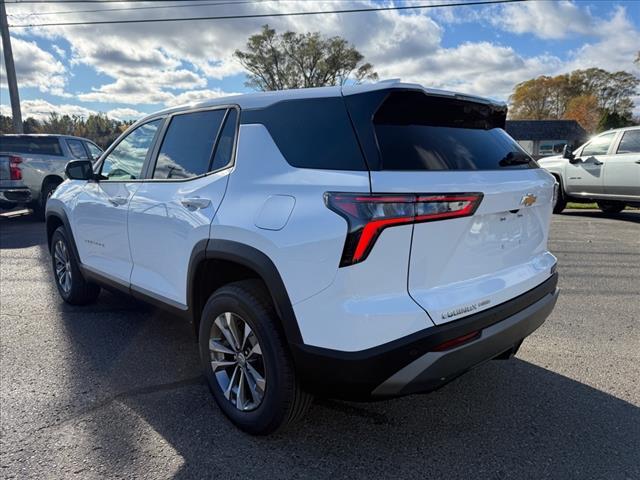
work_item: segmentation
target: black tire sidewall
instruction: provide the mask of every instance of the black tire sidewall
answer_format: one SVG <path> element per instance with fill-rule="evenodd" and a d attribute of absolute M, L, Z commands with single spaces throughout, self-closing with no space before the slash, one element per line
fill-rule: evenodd
<path fill-rule="evenodd" d="M 202 368 L 209 387 L 216 401 L 225 414 L 242 429 L 252 434 L 266 434 L 276 429 L 287 417 L 287 392 L 292 388 L 286 374 L 288 365 L 284 364 L 282 354 L 276 350 L 282 348 L 280 340 L 274 337 L 274 329 L 266 327 L 267 322 L 273 322 L 272 314 L 253 302 L 244 300 L 237 289 L 224 287 L 211 296 L 203 310 L 199 331 L 199 346 Z M 216 379 L 210 364 L 209 340 L 211 327 L 216 317 L 225 312 L 231 312 L 238 315 L 249 324 L 260 344 L 264 361 L 266 384 L 265 394 L 259 407 L 252 411 L 244 412 L 240 411 L 226 399 Z"/>

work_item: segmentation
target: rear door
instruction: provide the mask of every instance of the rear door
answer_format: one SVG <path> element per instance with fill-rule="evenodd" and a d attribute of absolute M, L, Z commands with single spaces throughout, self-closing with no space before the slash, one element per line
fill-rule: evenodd
<path fill-rule="evenodd" d="M 170 117 L 162 140 L 147 173 L 148 178 L 136 192 L 131 203 L 128 220 L 133 269 L 131 276 L 131 287 L 183 309 L 187 306 L 187 279 L 189 263 L 192 253 L 199 242 L 208 240 L 211 223 L 225 193 L 229 174 L 231 169 L 238 115 L 237 108 L 224 108 L 179 113 Z"/>
<path fill-rule="evenodd" d="M 640 200 L 640 129 L 634 129 L 622 132 L 621 137 L 618 142 L 615 154 L 610 156 L 606 159 L 604 167 L 605 171 L 604 176 L 604 193 L 608 195 L 613 195 L 626 197 L 630 197 L 637 201 Z"/>
<path fill-rule="evenodd" d="M 433 97 L 418 91 L 393 91 L 384 100 L 373 116 L 373 130 L 380 158 L 370 173 L 372 193 L 412 193 L 429 195 L 474 193 L 482 195 L 481 203 L 473 215 L 462 218 L 451 218 L 414 224 L 409 263 L 408 290 L 415 301 L 422 306 L 436 324 L 445 323 L 502 303 L 533 288 L 549 277 L 555 258 L 547 252 L 547 239 L 552 208 L 554 179 L 536 164 L 503 129 L 506 111 L 493 106 L 451 97 Z"/>

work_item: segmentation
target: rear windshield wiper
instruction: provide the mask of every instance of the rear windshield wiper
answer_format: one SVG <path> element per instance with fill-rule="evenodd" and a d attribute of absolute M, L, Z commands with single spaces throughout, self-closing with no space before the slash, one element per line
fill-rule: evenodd
<path fill-rule="evenodd" d="M 510 152 L 499 161 L 499 166 L 503 167 L 510 166 L 528 164 L 531 162 L 531 158 L 527 155 L 523 153 L 519 152 Z"/>

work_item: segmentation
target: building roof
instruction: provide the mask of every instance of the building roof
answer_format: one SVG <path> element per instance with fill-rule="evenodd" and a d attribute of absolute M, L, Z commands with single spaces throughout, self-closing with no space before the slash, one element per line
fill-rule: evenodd
<path fill-rule="evenodd" d="M 515 140 L 566 140 L 585 139 L 589 136 L 576 120 L 506 120 L 506 130 Z"/>

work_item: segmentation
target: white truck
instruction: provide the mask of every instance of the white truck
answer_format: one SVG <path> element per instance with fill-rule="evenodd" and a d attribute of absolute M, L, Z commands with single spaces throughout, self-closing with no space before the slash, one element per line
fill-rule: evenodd
<path fill-rule="evenodd" d="M 554 213 L 559 213 L 563 211 L 568 201 L 584 203 L 595 201 L 604 213 L 618 213 L 628 206 L 640 206 L 640 126 L 636 126 L 602 132 L 574 151 L 567 145 L 562 155 L 543 158 L 538 160 L 538 164 L 553 174 L 559 184 L 558 192 L 554 206 Z"/>
<path fill-rule="evenodd" d="M 66 165 L 70 160 L 81 159 L 88 159 L 95 162 L 103 150 L 89 140 L 78 137 L 62 135 L 32 134 L 21 134 L 19 135 L 0 135 L 0 208 L 9 209 L 22 205 L 33 209 L 40 218 L 44 220 L 44 211 L 47 200 L 55 189 L 66 178 L 64 173 Z"/>

